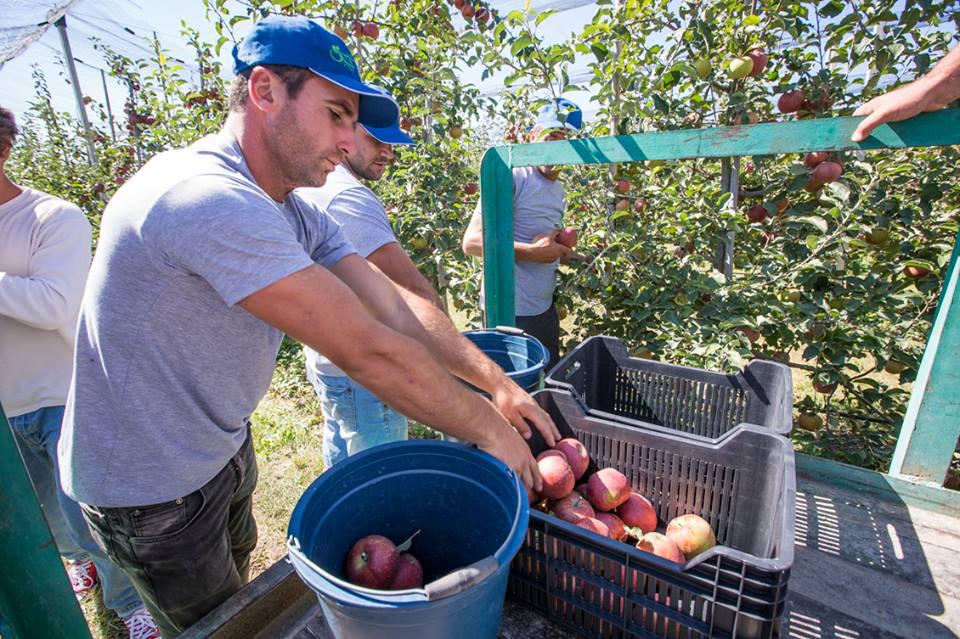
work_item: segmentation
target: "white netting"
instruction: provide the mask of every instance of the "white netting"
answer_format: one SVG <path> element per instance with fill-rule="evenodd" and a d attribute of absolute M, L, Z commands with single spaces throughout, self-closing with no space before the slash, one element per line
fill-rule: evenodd
<path fill-rule="evenodd" d="M 21 0 L 0 0 L 0 15 L 4 24 L 0 28 L 0 66 L 20 54 L 43 35 L 47 29 L 79 0 L 32 0 L 28 3 Z"/>

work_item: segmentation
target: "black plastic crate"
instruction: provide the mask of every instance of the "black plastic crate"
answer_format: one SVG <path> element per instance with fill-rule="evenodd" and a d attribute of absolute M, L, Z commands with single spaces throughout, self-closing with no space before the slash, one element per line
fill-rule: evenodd
<path fill-rule="evenodd" d="M 707 441 L 718 441 L 741 424 L 747 423 L 763 427 L 774 433 L 787 436 L 792 428 L 792 378 L 789 368 L 777 362 L 753 360 L 738 374 L 726 374 L 632 357 L 619 339 L 605 336 L 590 337 L 569 353 L 548 373 L 545 386 L 570 391 L 590 414 L 629 425 L 678 433 Z"/>
<path fill-rule="evenodd" d="M 525 542 L 512 564 L 507 596 L 537 610 L 581 636 L 599 639 L 634 639 L 660 637 L 676 639 L 725 638 L 767 639 L 778 635 L 794 553 L 795 465 L 791 442 L 756 426 L 744 426 L 719 443 L 708 443 L 651 430 L 635 429 L 589 416 L 569 393 L 548 389 L 533 394 L 564 435 L 577 437 L 591 453 L 591 472 L 600 467 L 613 467 L 625 474 L 634 490 L 650 499 L 658 513 L 660 529 L 675 516 L 694 512 L 710 522 L 719 545 L 681 565 L 587 531 L 532 508 Z M 529 445 L 536 455 L 547 447 L 535 429 Z"/>

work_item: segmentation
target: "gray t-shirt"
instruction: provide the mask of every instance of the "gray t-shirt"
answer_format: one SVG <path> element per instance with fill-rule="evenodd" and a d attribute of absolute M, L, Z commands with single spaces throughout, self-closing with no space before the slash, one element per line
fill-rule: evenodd
<path fill-rule="evenodd" d="M 297 194 L 304 199 L 313 203 L 340 224 L 343 234 L 358 253 L 365 258 L 383 246 L 398 241 L 393 231 L 383 205 L 371 189 L 364 185 L 344 165 L 339 165 L 329 177 L 323 187 L 298 189 Z M 322 354 L 305 346 L 306 365 L 318 374 L 330 376 L 347 376 L 343 371 Z"/>
<path fill-rule="evenodd" d="M 147 505 L 171 500 L 195 491 L 218 473 L 241 446 L 246 435 L 245 422 L 269 387 L 282 333 L 242 309 L 237 302 L 275 282 L 316 262 L 327 268 L 354 252 L 329 216 L 292 194 L 280 205 L 256 185 L 233 136 L 225 131 L 186 148 L 157 155 L 116 194 L 104 211 L 98 248 L 91 269 L 80 316 L 72 385 L 59 450 L 64 491 L 78 501 L 108 507 Z"/>
<path fill-rule="evenodd" d="M 565 204 L 565 193 L 559 180 L 549 180 L 533 167 L 522 167 L 513 169 L 514 185 L 514 241 L 532 243 L 537 236 L 546 234 L 562 225 Z M 553 294 L 556 284 L 556 273 L 560 262 L 545 263 L 518 261 L 515 268 L 515 313 L 519 316 L 533 316 L 546 312 L 553 302 Z"/>

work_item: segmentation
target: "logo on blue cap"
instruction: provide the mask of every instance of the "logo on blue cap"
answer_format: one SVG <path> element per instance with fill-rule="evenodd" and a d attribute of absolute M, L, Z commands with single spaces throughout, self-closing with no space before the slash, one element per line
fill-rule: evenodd
<path fill-rule="evenodd" d="M 348 52 L 344 53 L 338 44 L 333 44 L 330 49 L 330 57 L 337 62 L 341 63 L 351 71 L 356 71 L 356 65 L 354 59 Z"/>
<path fill-rule="evenodd" d="M 373 89 L 361 81 L 355 60 L 343 40 L 314 21 L 304 17 L 270 16 L 255 23 L 251 31 L 244 40 L 233 48 L 235 71 L 237 75 L 257 65 L 284 65 L 306 68 L 324 79 L 359 95 L 359 110 L 358 119 L 361 124 L 377 127 L 389 126 L 399 118 L 399 107 L 391 97 Z"/>

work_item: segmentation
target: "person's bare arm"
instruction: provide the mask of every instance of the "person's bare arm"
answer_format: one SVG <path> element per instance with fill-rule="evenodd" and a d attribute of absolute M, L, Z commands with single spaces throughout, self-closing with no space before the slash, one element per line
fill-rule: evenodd
<path fill-rule="evenodd" d="M 904 120 L 924 112 L 934 111 L 945 107 L 951 102 L 960 98 L 960 46 L 957 46 L 946 56 L 926 75 L 909 84 L 877 97 L 855 110 L 854 116 L 868 116 L 858 126 L 851 138 L 855 143 L 864 140 L 875 128 L 883 123 Z"/>
<path fill-rule="evenodd" d="M 551 448 L 561 435 L 549 415 L 539 407 L 535 400 L 504 373 L 503 369 L 460 333 L 445 314 L 419 296 L 400 288 L 400 293 L 429 335 L 430 349 L 451 373 L 490 393 L 495 406 L 526 439 L 530 436 L 528 420 L 538 429 Z"/>
<path fill-rule="evenodd" d="M 490 393 L 495 406 L 526 439 L 530 436 L 528 420 L 538 429 L 551 447 L 559 437 L 559 432 L 550 418 L 531 397 L 505 374 L 502 369 L 459 332 L 447 316 L 433 287 L 419 272 L 405 251 L 396 243 L 389 243 L 369 255 L 367 259 L 396 284 L 399 293 L 425 330 L 431 351 L 451 373 Z"/>
<path fill-rule="evenodd" d="M 440 309 L 444 309 L 441 299 L 431 284 L 419 271 L 405 250 L 395 241 L 382 246 L 367 256 L 367 260 L 374 264 L 382 273 L 399 286 L 420 297 Z"/>
<path fill-rule="evenodd" d="M 239 304 L 248 312 L 323 354 L 353 378 L 405 415 L 456 437 L 476 443 L 518 472 L 525 484 L 539 491 L 541 483 L 536 463 L 522 438 L 488 401 L 470 391 L 448 373 L 421 343 L 376 320 L 374 315 L 384 312 L 400 312 L 400 323 L 407 321 L 392 299 L 400 299 L 400 307 L 406 305 L 383 275 L 375 271 L 360 257 L 353 255 L 341 260 L 330 272 L 319 266 L 312 266 L 284 278 L 242 300 Z M 390 291 L 385 302 L 367 296 L 385 293 L 386 288 Z"/>
<path fill-rule="evenodd" d="M 572 252 L 570 248 L 555 241 L 559 229 L 539 237 L 532 243 L 514 241 L 514 256 L 516 261 L 524 261 L 544 263 L 549 263 L 569 257 Z M 466 255 L 478 257 L 483 257 L 483 240 L 482 215 L 478 207 L 472 216 L 462 242 L 462 247 Z"/>

